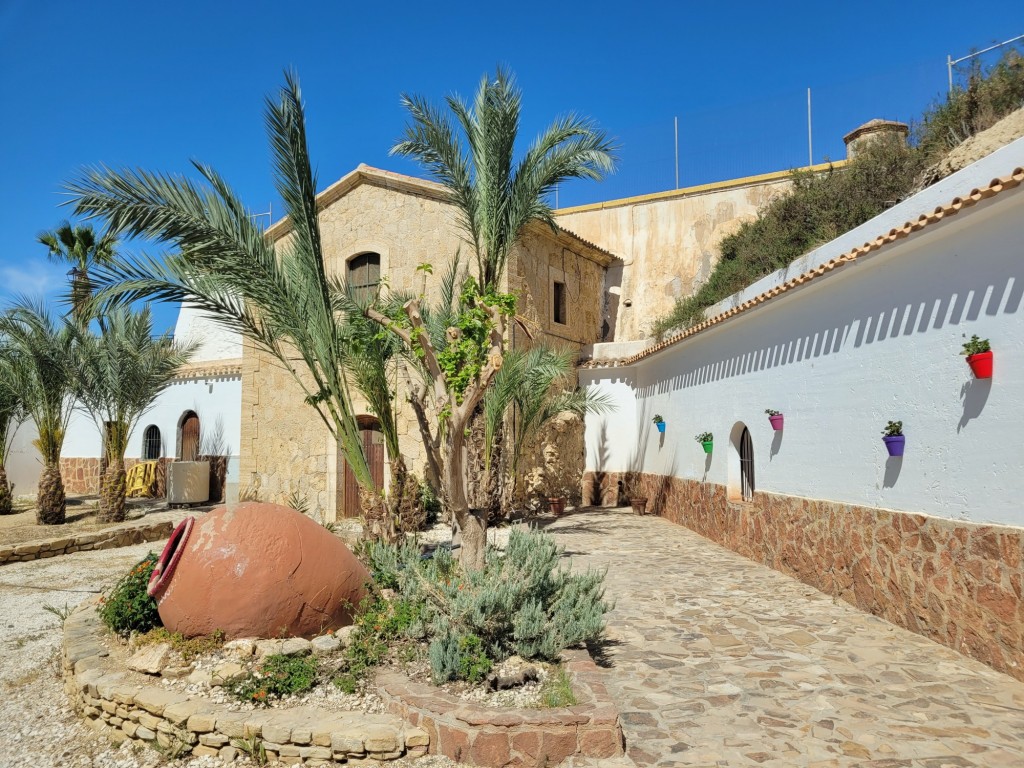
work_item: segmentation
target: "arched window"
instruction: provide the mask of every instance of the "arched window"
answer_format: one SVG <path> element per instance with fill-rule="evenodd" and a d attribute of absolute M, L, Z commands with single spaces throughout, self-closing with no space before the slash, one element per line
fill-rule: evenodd
<path fill-rule="evenodd" d="M 740 440 L 739 452 L 740 454 L 740 466 L 742 499 L 745 501 L 752 501 L 755 488 L 754 476 L 754 457 L 752 440 L 748 429 L 744 427 Z"/>
<path fill-rule="evenodd" d="M 355 299 L 361 302 L 370 300 L 376 292 L 380 281 L 380 254 L 370 252 L 357 255 L 349 260 L 347 266 L 347 283 Z"/>
<path fill-rule="evenodd" d="M 148 461 L 156 460 L 162 457 L 162 443 L 160 429 L 155 425 L 150 425 L 145 429 L 143 437 L 143 444 L 142 459 Z"/>

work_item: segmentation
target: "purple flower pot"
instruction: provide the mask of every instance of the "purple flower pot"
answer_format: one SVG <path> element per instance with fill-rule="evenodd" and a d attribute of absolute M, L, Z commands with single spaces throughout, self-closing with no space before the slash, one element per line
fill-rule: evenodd
<path fill-rule="evenodd" d="M 905 435 L 896 435 L 894 436 L 887 436 L 883 437 L 889 456 L 903 456 L 905 447 Z"/>
<path fill-rule="evenodd" d="M 783 429 L 784 419 L 783 413 L 776 415 L 770 415 L 769 420 L 774 430 L 778 431 Z"/>

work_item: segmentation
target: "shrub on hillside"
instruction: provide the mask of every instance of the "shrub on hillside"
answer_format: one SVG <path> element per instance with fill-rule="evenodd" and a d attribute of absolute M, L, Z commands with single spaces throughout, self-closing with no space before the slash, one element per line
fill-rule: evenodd
<path fill-rule="evenodd" d="M 923 183 L 925 169 L 939 161 L 950 149 L 1024 105 L 1024 58 L 1015 50 L 1010 50 L 995 66 L 986 71 L 976 64 L 965 88 L 954 89 L 945 100 L 932 106 L 915 126 L 911 147 L 896 138 L 869 143 L 847 166 L 817 174 L 795 170 L 791 190 L 767 203 L 754 221 L 747 222 L 720 242 L 721 257 L 707 281 L 691 296 L 679 299 L 669 313 L 655 320 L 650 333 L 657 338 L 702 322 L 705 310 L 819 246 L 860 225 L 910 194 Z"/>
<path fill-rule="evenodd" d="M 148 582 L 158 557 L 153 553 L 149 553 L 145 558 L 134 566 L 115 586 L 108 595 L 102 596 L 99 611 L 101 619 L 113 632 L 126 637 L 133 632 L 145 633 L 161 625 L 156 603 L 147 593 Z"/>

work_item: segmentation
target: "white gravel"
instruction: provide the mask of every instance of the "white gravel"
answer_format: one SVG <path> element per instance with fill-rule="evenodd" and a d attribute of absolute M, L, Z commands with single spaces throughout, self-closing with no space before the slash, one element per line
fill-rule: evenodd
<path fill-rule="evenodd" d="M 216 758 L 204 757 L 165 762 L 157 752 L 127 744 L 118 749 L 79 721 L 69 705 L 60 675 L 61 628 L 59 619 L 43 607 L 71 608 L 110 585 L 150 551 L 161 551 L 163 541 L 117 549 L 76 553 L 66 556 L 0 566 L 0 768 L 153 768 L 164 765 L 173 768 L 221 768 L 251 764 L 245 759 L 228 764 Z M 427 757 L 412 761 L 396 761 L 390 765 L 420 768 L 452 768 L 458 765 L 447 758 Z"/>

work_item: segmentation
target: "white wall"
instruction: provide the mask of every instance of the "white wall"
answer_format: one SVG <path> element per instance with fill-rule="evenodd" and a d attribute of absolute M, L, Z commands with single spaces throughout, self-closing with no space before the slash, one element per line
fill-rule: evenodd
<path fill-rule="evenodd" d="M 621 405 L 617 414 L 587 419 L 588 469 L 614 471 L 634 470 L 736 486 L 737 453 L 728 440 L 738 421 L 747 424 L 754 443 L 757 490 L 983 522 L 1024 525 L 1024 480 L 1019 472 L 1024 458 L 1024 226 L 1024 187 L 1006 192 L 751 311 L 713 327 L 629 367 L 580 371 L 581 383 L 610 393 Z M 990 338 L 995 352 L 994 379 L 974 380 L 960 352 L 962 342 L 973 334 Z M 880 434 L 889 419 L 903 420 L 907 443 L 904 459 L 888 458 Z M 715 452 L 708 460 L 693 436 L 703 430 L 715 432 Z M 785 431 L 774 434 L 764 412 L 767 407 L 785 412 Z M 667 433 L 661 437 L 649 421 L 658 412 L 667 420 Z M 988 174 L 988 179 L 1012 171 L 1012 163 Z"/>
<path fill-rule="evenodd" d="M 199 345 L 192 359 L 193 363 L 216 360 L 238 359 L 242 358 L 242 344 L 240 335 L 225 330 L 214 321 L 210 315 L 188 305 L 181 305 L 174 332 L 174 339 L 184 342 L 198 341 Z"/>

